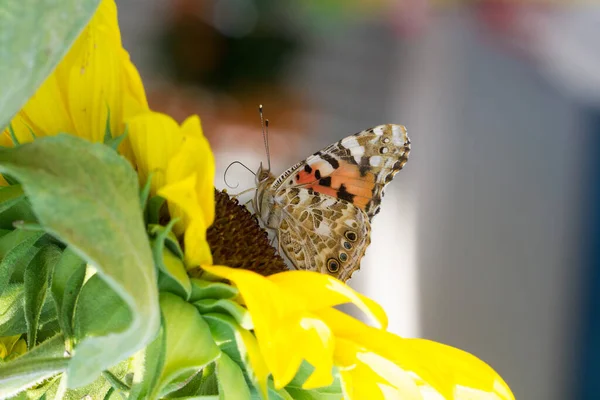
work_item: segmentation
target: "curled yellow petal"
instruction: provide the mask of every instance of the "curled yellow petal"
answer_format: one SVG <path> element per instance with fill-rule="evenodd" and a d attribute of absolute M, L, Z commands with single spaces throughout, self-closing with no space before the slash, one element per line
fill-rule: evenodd
<path fill-rule="evenodd" d="M 386 328 L 388 320 L 384 310 L 379 304 L 355 291 L 344 283 L 328 275 L 307 271 L 288 271 L 269 276 L 268 279 L 276 284 L 285 291 L 292 293 L 305 298 L 306 306 L 308 310 L 314 310 L 331 307 L 346 303 L 352 303 L 378 323 L 380 328 Z M 305 296 L 306 288 L 310 288 L 311 296 Z"/>

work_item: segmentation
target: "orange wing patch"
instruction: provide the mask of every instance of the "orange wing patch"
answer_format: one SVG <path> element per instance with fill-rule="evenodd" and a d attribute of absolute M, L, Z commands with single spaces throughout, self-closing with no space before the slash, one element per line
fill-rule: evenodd
<path fill-rule="evenodd" d="M 373 197 L 373 191 L 375 187 L 375 174 L 368 172 L 361 176 L 359 166 L 346 162 L 341 162 L 337 168 L 332 168 L 330 164 L 326 162 L 318 162 L 310 166 L 306 165 L 304 170 L 298 172 L 294 178 L 295 184 L 329 196 L 342 199 L 350 202 L 364 210 L 368 203 Z"/>

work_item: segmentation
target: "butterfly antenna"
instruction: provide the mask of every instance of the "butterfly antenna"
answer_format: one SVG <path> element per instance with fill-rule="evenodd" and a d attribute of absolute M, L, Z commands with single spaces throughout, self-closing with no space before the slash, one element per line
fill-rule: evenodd
<path fill-rule="evenodd" d="M 239 182 L 234 186 L 230 185 L 227 181 L 226 176 L 228 172 L 228 171 L 234 164 L 238 164 L 242 166 L 254 175 L 256 175 L 251 169 L 241 162 L 239 161 L 235 161 L 231 163 L 230 163 L 226 169 L 224 173 L 224 178 L 223 178 L 226 185 L 230 188 L 234 189 L 238 187 L 239 187 Z"/>
<path fill-rule="evenodd" d="M 268 138 L 268 130 L 269 120 L 264 121 L 263 112 L 263 108 L 262 104 L 260 105 L 259 106 L 259 111 L 263 136 L 266 153 L 267 157 L 268 169 L 269 172 L 271 170 L 270 159 L 269 143 Z"/>

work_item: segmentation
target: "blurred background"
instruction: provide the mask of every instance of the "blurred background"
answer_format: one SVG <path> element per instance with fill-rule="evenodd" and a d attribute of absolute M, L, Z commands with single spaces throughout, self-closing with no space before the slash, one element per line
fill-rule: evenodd
<path fill-rule="evenodd" d="M 344 136 L 385 122 L 407 125 L 413 144 L 410 161 L 387 190 L 381 214 L 374 220 L 372 243 L 360 269 L 348 283 L 380 302 L 390 314 L 391 330 L 403 336 L 428 338 L 464 349 L 489 363 L 505 378 L 519 400 L 600 399 L 600 161 L 595 150 L 600 146 L 600 6 L 539 2 L 483 0 L 471 3 L 418 0 L 117 0 L 123 40 L 143 78 L 152 108 L 171 114 L 180 121 L 190 114 L 199 114 L 217 159 L 216 187 L 224 188 L 223 171 L 235 159 L 255 170 L 265 158 L 257 107 L 261 103 L 270 122 L 271 163 L 276 174 Z M 254 177 L 242 168 L 233 167 L 227 179 L 242 190 L 254 185 Z"/>

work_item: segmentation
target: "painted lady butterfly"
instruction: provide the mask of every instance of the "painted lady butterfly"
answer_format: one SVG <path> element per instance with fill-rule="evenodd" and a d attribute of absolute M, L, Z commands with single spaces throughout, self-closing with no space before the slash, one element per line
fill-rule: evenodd
<path fill-rule="evenodd" d="M 407 162 L 411 143 L 404 126 L 387 123 L 358 133 L 329 146 L 290 168 L 277 178 L 261 165 L 256 175 L 257 187 L 253 201 L 253 208 L 265 226 L 276 231 L 279 249 L 283 251 L 295 268 L 328 273 L 345 282 L 357 269 L 370 241 L 370 221 L 378 213 L 385 186 L 390 183 L 395 175 Z"/>

